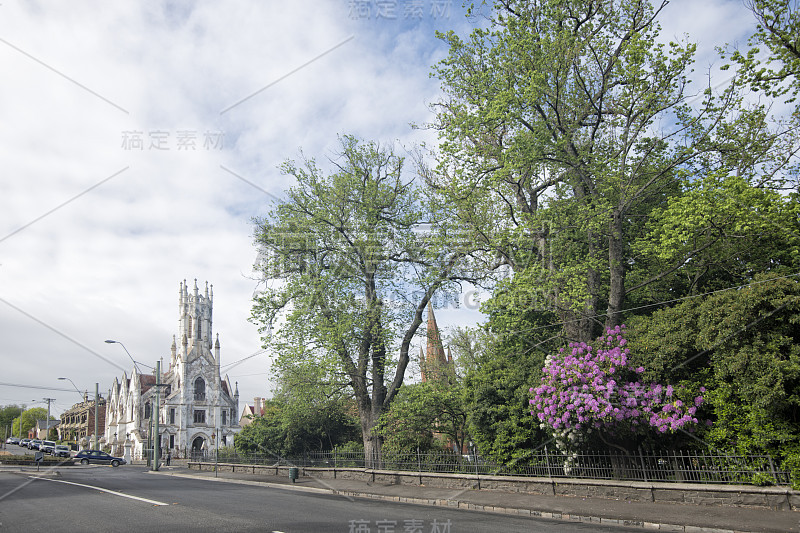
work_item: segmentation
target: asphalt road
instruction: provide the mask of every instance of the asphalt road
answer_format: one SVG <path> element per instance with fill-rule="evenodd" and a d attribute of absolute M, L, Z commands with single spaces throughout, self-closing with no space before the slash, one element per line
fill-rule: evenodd
<path fill-rule="evenodd" d="M 0 469 L 0 531 L 49 532 L 108 531 L 168 531 L 185 532 L 215 531 L 402 533 L 533 532 L 624 531 L 628 529 L 501 515 L 481 512 L 360 499 L 285 489 L 233 484 L 150 474 L 144 467 L 128 465 L 120 467 L 76 465 L 59 469 L 59 474 L 34 478 L 35 474 L 14 474 Z"/>

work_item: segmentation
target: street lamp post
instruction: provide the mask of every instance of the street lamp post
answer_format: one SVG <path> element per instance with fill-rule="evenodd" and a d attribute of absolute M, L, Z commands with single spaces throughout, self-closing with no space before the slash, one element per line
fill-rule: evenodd
<path fill-rule="evenodd" d="M 218 475 L 218 449 L 219 435 L 217 430 L 215 429 L 211 436 L 212 442 L 212 444 L 214 444 L 216 448 L 215 459 L 215 477 L 219 476 Z"/>
<path fill-rule="evenodd" d="M 74 388 L 81 398 L 83 398 L 83 393 L 79 390 L 75 384 L 70 378 L 66 377 L 59 377 L 58 380 L 66 380 L 68 381 L 72 384 Z"/>
<path fill-rule="evenodd" d="M 99 383 L 96 383 L 95 399 L 94 406 L 94 448 L 95 450 L 99 449 L 98 434 L 98 415 L 99 393 Z"/>
<path fill-rule="evenodd" d="M 140 369 L 138 367 L 137 363 L 133 358 L 130 353 L 127 349 L 122 342 L 108 339 L 109 340 L 105 340 L 105 343 L 109 343 L 110 344 L 114 343 L 118 344 L 123 347 L 127 354 L 131 360 L 133 362 L 134 366 L 139 373 L 140 374 L 142 373 Z"/>
<path fill-rule="evenodd" d="M 159 431 L 160 400 L 159 396 L 161 384 L 161 374 L 160 361 L 156 361 L 156 391 L 155 406 L 154 413 L 150 415 L 155 417 L 154 426 L 155 427 L 154 434 L 155 438 L 154 443 L 154 456 L 153 471 L 159 471 L 159 459 L 161 439 Z"/>

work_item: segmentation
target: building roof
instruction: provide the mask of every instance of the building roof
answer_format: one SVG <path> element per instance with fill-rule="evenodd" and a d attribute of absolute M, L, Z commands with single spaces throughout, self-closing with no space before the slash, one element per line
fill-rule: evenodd
<path fill-rule="evenodd" d="M 140 381 L 140 389 L 142 393 L 144 393 L 154 386 L 157 381 L 156 376 L 147 374 L 145 375 L 139 375 Z"/>

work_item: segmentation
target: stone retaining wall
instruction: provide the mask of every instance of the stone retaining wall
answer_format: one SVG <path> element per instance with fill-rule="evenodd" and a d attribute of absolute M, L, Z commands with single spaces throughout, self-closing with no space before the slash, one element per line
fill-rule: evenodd
<path fill-rule="evenodd" d="M 367 482 L 424 486 L 453 489 L 473 489 L 536 494 L 614 499 L 619 500 L 722 506 L 748 506 L 768 508 L 778 510 L 800 510 L 800 491 L 795 491 L 787 487 L 759 487 L 747 485 L 734 485 L 644 482 L 556 478 L 552 479 L 544 478 L 458 474 L 377 470 L 356 468 L 323 468 L 299 467 L 299 475 L 321 479 L 349 479 Z M 288 466 L 248 465 L 244 464 L 188 462 L 189 469 L 213 470 L 216 466 L 219 471 L 238 472 L 288 477 Z"/>

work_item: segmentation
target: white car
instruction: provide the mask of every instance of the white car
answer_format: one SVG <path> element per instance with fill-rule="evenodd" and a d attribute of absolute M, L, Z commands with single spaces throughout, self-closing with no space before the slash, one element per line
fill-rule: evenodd
<path fill-rule="evenodd" d="M 55 457 L 61 457 L 70 458 L 71 454 L 69 446 L 65 445 L 56 445 L 53 452 L 52 452 Z"/>

